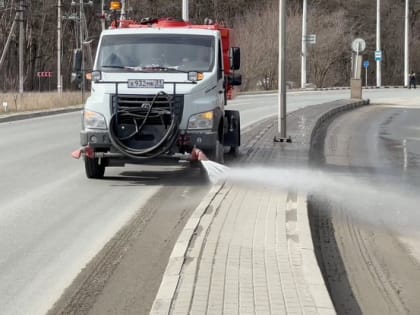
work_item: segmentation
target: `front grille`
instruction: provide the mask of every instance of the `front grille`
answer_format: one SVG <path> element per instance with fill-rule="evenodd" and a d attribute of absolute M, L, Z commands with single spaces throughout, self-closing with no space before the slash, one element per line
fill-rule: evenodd
<path fill-rule="evenodd" d="M 153 109 L 162 112 L 168 112 L 166 116 L 170 116 L 173 112 L 180 122 L 183 112 L 184 96 L 182 95 L 153 95 L 123 95 L 119 94 L 111 96 L 111 112 L 114 114 L 126 111 L 135 112 L 141 115 L 146 114 L 153 102 Z M 154 117 L 151 115 L 146 124 L 162 124 L 162 117 Z M 171 108 L 172 107 L 172 112 L 170 112 Z M 171 102 L 173 106 L 170 106 Z"/>

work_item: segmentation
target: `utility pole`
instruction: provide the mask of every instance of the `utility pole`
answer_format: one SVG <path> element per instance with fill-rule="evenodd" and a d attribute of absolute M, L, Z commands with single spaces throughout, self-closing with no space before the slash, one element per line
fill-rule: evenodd
<path fill-rule="evenodd" d="M 2 54 L 0 58 L 0 70 L 4 62 L 11 40 L 13 34 L 15 30 L 17 22 L 19 18 L 19 12 L 16 12 L 16 14 L 11 27 L 9 34 L 4 47 L 3 50 Z"/>
<path fill-rule="evenodd" d="M 105 30 L 106 25 L 104 24 L 106 24 L 105 17 L 104 4 L 104 0 L 101 0 L 101 26 L 102 30 Z"/>
<path fill-rule="evenodd" d="M 61 0 L 58 0 L 57 10 L 57 14 L 58 18 L 57 19 L 57 91 L 60 95 L 62 92 L 62 88 L 61 67 L 61 29 L 62 23 L 61 4 Z"/>
<path fill-rule="evenodd" d="M 121 0 L 121 8 L 120 21 L 126 20 L 126 5 L 125 0 Z"/>
<path fill-rule="evenodd" d="M 306 86 L 307 71 L 306 67 L 307 61 L 307 0 L 303 0 L 303 4 L 302 23 L 302 43 L 301 64 L 301 87 L 303 90 Z"/>
<path fill-rule="evenodd" d="M 24 60 L 23 56 L 24 52 L 24 23 L 23 25 L 24 19 L 23 11 L 24 9 L 24 0 L 20 0 L 19 11 L 19 92 L 21 99 L 23 93 L 24 87 L 24 83 L 23 72 L 24 64 L 23 66 Z"/>
<path fill-rule="evenodd" d="M 82 99 L 82 103 L 84 103 L 84 99 L 85 79 L 85 71 L 84 52 L 83 43 L 84 39 L 83 30 L 84 24 L 83 26 L 84 21 L 84 17 L 83 8 L 84 0 L 78 0 L 80 1 L 79 10 L 79 36 L 80 40 L 81 58 L 81 66 L 82 78 L 81 87 Z"/>
<path fill-rule="evenodd" d="M 409 0 L 405 0 L 405 26 L 404 47 L 404 86 L 407 87 L 409 86 L 409 79 L 408 75 L 409 71 Z"/>
<path fill-rule="evenodd" d="M 189 1 L 187 0 L 183 0 L 182 13 L 182 19 L 185 21 L 189 21 Z"/>
<path fill-rule="evenodd" d="M 377 18 L 376 31 L 376 50 L 377 52 L 381 51 L 381 42 L 380 38 L 381 34 L 380 25 L 380 0 L 377 0 L 377 15 L 376 20 Z M 381 63 L 382 55 L 381 53 L 381 58 L 376 58 L 376 76 L 377 74 L 376 82 L 376 86 L 379 87 L 381 86 Z"/>

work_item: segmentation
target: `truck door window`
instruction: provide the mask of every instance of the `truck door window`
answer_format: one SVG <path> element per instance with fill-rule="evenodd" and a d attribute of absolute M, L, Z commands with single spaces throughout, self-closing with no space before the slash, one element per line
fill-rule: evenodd
<path fill-rule="evenodd" d="M 218 41 L 219 45 L 217 62 L 218 68 L 218 80 L 219 80 L 223 78 L 223 72 L 224 70 L 223 65 L 223 61 L 222 44 L 220 40 Z"/>

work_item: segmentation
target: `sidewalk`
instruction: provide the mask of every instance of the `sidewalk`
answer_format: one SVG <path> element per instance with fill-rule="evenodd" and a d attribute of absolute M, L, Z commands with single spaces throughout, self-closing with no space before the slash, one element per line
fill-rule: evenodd
<path fill-rule="evenodd" d="M 223 184 L 214 187 L 195 211 L 186 225 L 174 248 L 150 314 L 336 314 L 325 285 L 314 254 L 306 204 L 306 196 L 294 191 L 281 191 L 266 187 L 242 187 Z M 257 134 L 249 136 L 248 146 L 242 149 L 242 163 L 248 163 L 254 160 L 263 165 L 306 165 L 314 131 L 333 114 L 342 110 L 348 110 L 363 103 L 352 101 L 340 101 L 302 109 L 288 115 L 289 134 L 292 138 L 292 143 L 274 143 L 273 139 L 277 129 L 276 119 L 267 120 L 263 129 Z"/>

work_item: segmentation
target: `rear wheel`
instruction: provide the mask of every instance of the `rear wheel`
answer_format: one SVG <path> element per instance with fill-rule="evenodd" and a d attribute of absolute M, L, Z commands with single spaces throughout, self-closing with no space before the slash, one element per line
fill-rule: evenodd
<path fill-rule="evenodd" d="M 86 175 L 88 178 L 97 179 L 103 178 L 105 171 L 105 164 L 103 160 L 101 161 L 97 158 L 92 159 L 85 156 L 84 160 L 85 164 L 85 169 Z"/>
<path fill-rule="evenodd" d="M 239 153 L 239 147 L 237 146 L 231 146 L 229 150 L 229 154 L 234 157 L 237 157 Z"/>

